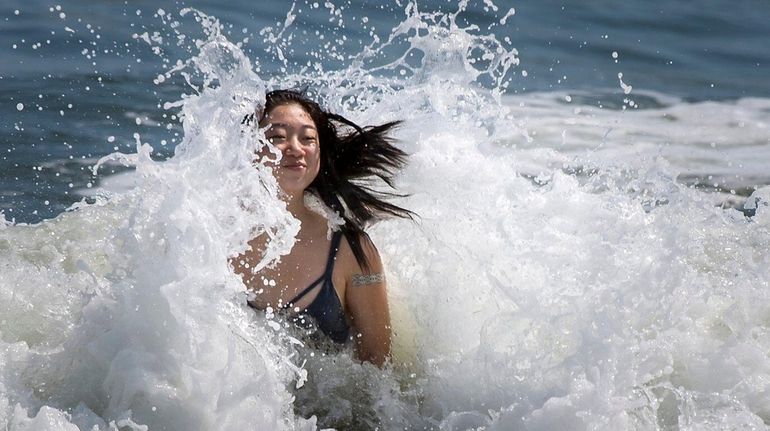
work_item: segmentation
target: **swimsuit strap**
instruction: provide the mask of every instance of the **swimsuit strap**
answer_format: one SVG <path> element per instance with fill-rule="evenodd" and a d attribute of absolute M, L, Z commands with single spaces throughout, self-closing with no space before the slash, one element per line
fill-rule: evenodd
<path fill-rule="evenodd" d="M 286 304 L 295 304 L 322 281 L 331 281 L 336 254 L 340 246 L 342 235 L 342 231 L 336 231 L 333 236 L 325 270 L 323 274 L 306 288 L 297 295 L 290 301 Z"/>
<path fill-rule="evenodd" d="M 336 255 L 338 251 L 340 246 L 343 233 L 340 229 L 334 233 L 332 238 L 330 251 L 325 270 L 324 275 L 324 279 L 331 281 Z"/>

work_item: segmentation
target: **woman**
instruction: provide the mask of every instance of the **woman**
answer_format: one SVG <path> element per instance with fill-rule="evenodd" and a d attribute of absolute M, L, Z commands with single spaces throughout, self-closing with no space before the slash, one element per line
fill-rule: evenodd
<path fill-rule="evenodd" d="M 259 236 L 250 241 L 251 250 L 233 259 L 233 266 L 252 294 L 249 305 L 264 310 L 284 310 L 298 323 L 311 324 L 326 337 L 341 345 L 353 339 L 356 358 L 381 366 L 390 355 L 390 322 L 383 266 L 377 250 L 364 230 L 368 223 L 383 216 L 411 217 L 411 212 L 383 200 L 392 194 L 377 192 L 360 182 L 378 177 L 391 187 L 393 171 L 403 166 L 407 154 L 390 144 L 386 134 L 399 123 L 393 122 L 374 127 L 362 128 L 341 116 L 327 112 L 301 92 L 290 90 L 276 90 L 267 94 L 265 107 L 259 119 L 259 127 L 266 128 L 265 136 L 283 155 L 273 171 L 289 211 L 302 223 L 292 250 L 273 267 L 264 269 L 257 273 L 250 271 L 261 259 L 266 239 Z M 318 200 L 342 217 L 341 224 L 329 239 L 327 233 L 333 217 L 324 216 L 311 203 Z M 250 124 L 256 118 L 252 114 L 243 121 Z"/>

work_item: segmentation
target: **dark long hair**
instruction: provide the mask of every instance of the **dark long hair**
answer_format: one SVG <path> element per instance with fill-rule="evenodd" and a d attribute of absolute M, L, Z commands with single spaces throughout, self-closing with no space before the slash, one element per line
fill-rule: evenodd
<path fill-rule="evenodd" d="M 371 221 L 391 216 L 413 219 L 413 212 L 386 201 L 389 198 L 403 196 L 392 192 L 377 190 L 372 180 L 378 178 L 394 190 L 394 174 L 406 164 L 407 154 L 392 144 L 392 139 L 387 135 L 401 122 L 395 121 L 376 126 L 361 127 L 342 116 L 325 111 L 302 91 L 292 90 L 275 90 L 267 93 L 265 106 L 259 119 L 259 124 L 269 112 L 277 106 L 295 104 L 301 106 L 312 118 L 317 128 L 321 153 L 319 173 L 307 189 L 318 196 L 325 204 L 342 215 L 345 223 L 341 228 L 349 243 L 359 265 L 367 271 L 369 266 L 360 241 L 366 237 L 365 229 Z M 244 119 L 244 123 L 252 123 L 256 119 L 253 114 Z"/>

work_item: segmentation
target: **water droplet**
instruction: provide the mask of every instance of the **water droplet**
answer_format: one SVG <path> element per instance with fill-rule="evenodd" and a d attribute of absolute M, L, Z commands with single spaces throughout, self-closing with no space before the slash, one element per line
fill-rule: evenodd
<path fill-rule="evenodd" d="M 25 108 L 24 107 L 23 103 L 19 103 L 16 105 L 16 109 L 19 111 L 21 111 Z"/>

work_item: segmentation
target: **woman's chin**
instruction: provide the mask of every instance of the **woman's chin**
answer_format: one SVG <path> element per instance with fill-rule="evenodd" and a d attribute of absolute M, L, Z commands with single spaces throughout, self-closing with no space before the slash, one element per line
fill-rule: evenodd
<path fill-rule="evenodd" d="M 289 196 L 301 196 L 304 192 L 308 185 L 308 184 L 296 182 L 279 182 L 279 185 L 283 193 Z"/>
<path fill-rule="evenodd" d="M 294 195 L 301 195 L 308 186 L 312 183 L 312 179 L 305 175 L 292 175 L 292 172 L 282 172 L 283 175 L 278 176 L 278 184 L 283 191 L 287 194 Z"/>

